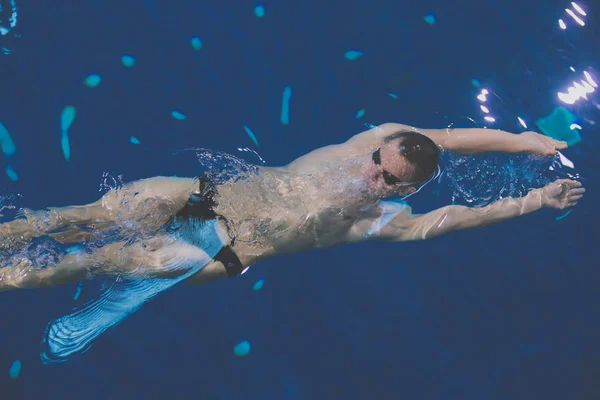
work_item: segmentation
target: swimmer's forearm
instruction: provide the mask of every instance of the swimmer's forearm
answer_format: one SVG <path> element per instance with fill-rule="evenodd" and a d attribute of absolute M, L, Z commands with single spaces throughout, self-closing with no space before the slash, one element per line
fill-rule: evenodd
<path fill-rule="evenodd" d="M 416 217 L 408 227 L 400 234 L 401 240 L 420 240 L 429 239 L 453 231 L 490 225 L 534 212 L 545 206 L 543 198 L 543 189 L 534 189 L 525 196 L 518 198 L 508 197 L 484 207 L 476 208 L 471 208 L 463 206 L 447 206 Z"/>

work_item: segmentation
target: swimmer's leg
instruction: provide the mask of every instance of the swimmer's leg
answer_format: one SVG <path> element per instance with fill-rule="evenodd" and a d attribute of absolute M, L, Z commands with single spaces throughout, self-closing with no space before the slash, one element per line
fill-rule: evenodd
<path fill-rule="evenodd" d="M 0 269 L 0 291 L 15 289 L 25 289 L 50 287 L 68 284 L 87 279 L 90 275 L 90 271 L 95 267 L 95 261 L 93 255 L 81 251 L 65 254 L 58 264 L 42 269 L 32 268 L 32 262 L 25 258 L 15 259 L 11 266 Z"/>
<path fill-rule="evenodd" d="M 70 355 L 85 351 L 91 346 L 91 342 L 106 330 L 119 323 L 156 295 L 195 274 L 208 264 L 226 243 L 222 228 L 219 228 L 217 220 L 195 227 L 193 236 L 198 239 L 193 243 L 182 236 L 166 236 L 158 239 L 158 244 L 162 240 L 162 245 L 153 247 L 139 254 L 137 261 L 131 254 L 108 252 L 112 256 L 119 255 L 130 261 L 136 260 L 138 263 L 124 273 L 117 274 L 113 284 L 97 298 L 92 300 L 70 314 L 53 321 L 47 326 L 43 342 L 44 350 L 41 355 L 44 363 L 65 361 Z M 156 244 L 156 240 L 149 245 Z"/>
<path fill-rule="evenodd" d="M 175 278 L 185 273 L 187 269 L 179 267 L 187 260 L 199 260 L 205 263 L 207 252 L 214 256 L 222 246 L 219 237 L 211 234 L 211 230 L 216 231 L 215 226 L 209 225 L 206 232 L 198 236 L 204 236 L 204 244 L 194 244 L 173 235 L 158 235 L 150 239 L 132 243 L 122 241 L 110 243 L 95 249 L 92 253 L 81 250 L 68 253 L 58 263 L 42 269 L 38 268 L 33 268 L 30 260 L 24 257 L 14 256 L 9 266 L 0 269 L 0 290 L 45 288 L 69 284 L 92 279 L 99 276 L 121 275 L 130 279 L 161 278 Z M 207 271 L 206 276 L 211 275 L 211 271 Z"/>

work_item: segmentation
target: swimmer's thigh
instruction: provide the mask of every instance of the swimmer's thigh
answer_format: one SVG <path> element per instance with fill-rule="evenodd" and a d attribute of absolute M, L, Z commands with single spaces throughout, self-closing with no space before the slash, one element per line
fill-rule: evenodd
<path fill-rule="evenodd" d="M 102 265 L 99 269 L 95 270 L 95 274 L 122 274 L 130 278 L 174 278 L 186 274 L 191 270 L 197 268 L 204 268 L 210 265 L 213 261 L 212 257 L 203 249 L 186 241 L 167 235 L 162 235 L 151 239 L 132 243 L 114 243 L 98 249 L 94 258 L 96 262 Z"/>

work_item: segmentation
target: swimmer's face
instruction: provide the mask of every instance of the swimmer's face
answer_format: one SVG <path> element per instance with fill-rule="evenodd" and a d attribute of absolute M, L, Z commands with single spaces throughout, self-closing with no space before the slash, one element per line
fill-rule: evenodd
<path fill-rule="evenodd" d="M 398 145 L 397 141 L 392 141 L 383 145 L 372 153 L 371 159 L 373 166 L 372 178 L 377 186 L 392 192 L 402 194 L 407 194 L 415 191 L 414 183 L 406 182 L 400 177 L 405 176 L 408 167 L 407 162 L 398 151 Z"/>

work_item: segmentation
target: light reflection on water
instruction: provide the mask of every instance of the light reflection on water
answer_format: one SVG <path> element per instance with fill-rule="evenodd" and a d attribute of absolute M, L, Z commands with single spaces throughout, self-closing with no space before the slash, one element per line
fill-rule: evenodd
<path fill-rule="evenodd" d="M 20 37 L 20 34 L 14 32 L 18 21 L 18 12 L 16 4 L 16 0 L 0 0 L 0 50 L 6 55 L 10 54 L 13 50 L 11 45 L 7 44 L 11 39 L 16 39 Z"/>
<path fill-rule="evenodd" d="M 438 182 L 451 190 L 448 200 L 456 204 L 467 204 L 471 206 L 481 206 L 509 196 L 523 196 L 530 187 L 539 187 L 559 176 L 578 177 L 578 174 L 565 169 L 566 162 L 561 154 L 553 159 L 543 159 L 531 156 L 522 156 L 512 157 L 510 161 L 502 157 L 468 157 L 450 156 L 446 159 L 443 179 Z M 498 126 L 508 130 L 513 122 L 520 124 L 515 129 L 534 127 L 535 117 L 526 115 L 509 110 L 511 121 L 502 117 L 500 111 L 506 105 L 484 80 L 472 79 L 475 85 L 485 87 L 472 94 L 479 102 L 473 101 L 472 120 L 477 122 L 476 126 Z M 567 70 L 565 65 L 564 74 L 556 79 L 565 81 L 565 87 L 557 92 L 556 98 L 565 104 L 581 106 L 586 101 L 596 105 L 597 74 L 593 68 L 585 69 L 576 69 L 571 66 Z M 49 239 L 36 242 L 33 246 L 20 249 L 14 256 L 32 259 L 31 268 L 49 268 L 65 253 L 65 249 L 58 244 Z M 19 37 L 15 31 L 17 18 L 15 1 L 0 3 L 9 4 L 14 12 L 7 14 L 11 9 L 7 7 L 0 11 L 0 44 L 5 54 L 10 54 L 14 46 L 3 45 L 10 39 Z M 566 11 L 569 18 L 566 22 L 561 19 L 559 26 L 564 29 L 582 29 L 585 25 L 584 13 L 572 3 L 573 10 Z M 294 124 L 289 118 L 290 109 L 294 103 L 290 102 L 291 96 L 291 87 L 284 85 L 281 107 L 280 122 L 285 125 Z M 258 144 L 258 137 L 245 125 L 241 125 L 253 143 Z M 200 53 L 203 43 L 197 36 L 192 39 L 192 47 Z M 104 189 L 109 190 L 119 184 L 120 177 L 105 176 L 115 182 L 106 185 Z M 2 198 L 0 204 L 9 208 L 14 207 L 15 199 Z M 570 129 L 577 130 L 589 129 L 591 124 L 570 124 Z M 237 151 L 252 153 L 263 163 L 265 162 L 256 151 L 240 147 Z M 173 110 L 172 117 L 179 121 L 185 120 L 187 115 Z M 83 351 L 87 346 L 87 342 L 82 346 L 78 345 L 67 350 Z M 111 297 L 115 286 L 110 286 L 106 293 L 106 297 Z M 68 140 L 63 146 L 65 158 L 69 159 L 70 150 L 65 150 Z M 402 98 L 402 94 L 388 93 L 395 100 Z M 3 148 L 11 148 L 8 138 L 3 143 Z M 133 310 L 142 303 L 137 303 L 129 305 L 129 310 Z M 360 57 L 368 60 L 369 52 L 361 53 Z M 143 287 L 140 292 L 148 293 L 153 291 Z M 61 319 L 60 325 L 63 330 L 67 324 Z M 377 109 L 373 105 L 365 104 L 370 109 Z M 59 353 L 60 349 L 54 348 L 53 353 Z M 115 320 L 110 320 L 105 326 L 112 324 Z M 358 59 L 358 54 L 354 54 L 351 58 Z M 169 282 L 165 287 L 172 286 L 173 282 Z M 359 117 L 364 115 L 364 107 Z M 355 111 L 349 111 L 349 115 L 353 115 Z M 127 291 L 130 286 L 124 285 Z M 385 93 L 384 87 L 380 92 Z"/>

